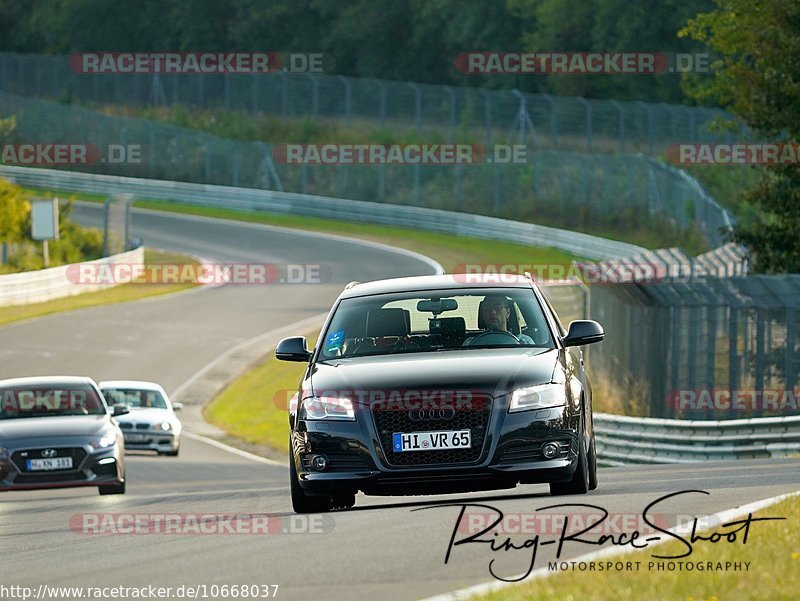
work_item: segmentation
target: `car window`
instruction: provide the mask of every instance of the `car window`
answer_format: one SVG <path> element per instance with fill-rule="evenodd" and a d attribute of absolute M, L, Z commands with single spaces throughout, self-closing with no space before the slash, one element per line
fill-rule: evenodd
<path fill-rule="evenodd" d="M 131 389 L 103 389 L 103 393 L 109 404 L 124 404 L 133 409 L 148 408 L 167 409 L 167 404 L 160 392 L 151 390 Z"/>
<path fill-rule="evenodd" d="M 509 289 L 449 290 L 385 294 L 341 300 L 323 339 L 320 358 L 346 357 L 445 350 L 464 350 L 481 347 L 553 347 L 553 342 L 545 317 L 532 290 L 519 288 Z M 503 314 L 499 322 L 487 323 L 480 313 L 493 304 L 493 312 Z"/>
<path fill-rule="evenodd" d="M 29 418 L 59 416 L 103 415 L 108 412 L 102 400 L 91 386 L 79 385 L 56 385 L 58 386 L 6 387 L 0 388 L 0 419 Z"/>

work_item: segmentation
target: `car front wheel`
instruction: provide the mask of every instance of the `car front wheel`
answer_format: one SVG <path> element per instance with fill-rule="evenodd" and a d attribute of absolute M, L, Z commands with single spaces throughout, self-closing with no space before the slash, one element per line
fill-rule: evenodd
<path fill-rule="evenodd" d="M 590 473 L 589 464 L 586 447 L 583 436 L 580 437 L 580 450 L 578 456 L 578 464 L 572 479 L 566 482 L 553 482 L 549 484 L 551 495 L 563 495 L 586 494 L 590 489 Z"/>
<path fill-rule="evenodd" d="M 289 459 L 290 463 L 290 486 L 292 506 L 294 511 L 299 514 L 329 512 L 332 506 L 332 501 L 330 496 L 316 496 L 306 495 L 299 483 L 294 461 L 292 450 L 290 445 L 290 455 Z"/>

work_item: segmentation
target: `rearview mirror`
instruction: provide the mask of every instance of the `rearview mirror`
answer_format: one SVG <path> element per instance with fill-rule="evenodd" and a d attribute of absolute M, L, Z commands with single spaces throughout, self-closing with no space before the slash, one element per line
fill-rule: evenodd
<path fill-rule="evenodd" d="M 604 340 L 604 331 L 602 327 L 598 322 L 591 320 L 575 320 L 570 323 L 566 336 L 562 338 L 562 342 L 566 347 L 575 346 L 581 346 L 598 342 Z"/>
<path fill-rule="evenodd" d="M 172 403 L 173 412 L 174 411 L 179 411 L 183 409 L 183 404 L 179 402 L 175 402 L 177 403 Z"/>
<path fill-rule="evenodd" d="M 113 416 L 115 417 L 131 413 L 130 412 L 130 408 L 125 404 L 114 404 L 112 408 L 113 410 Z"/>
<path fill-rule="evenodd" d="M 456 300 L 451 298 L 442 299 L 420 300 L 417 304 L 417 311 L 422 312 L 429 312 L 437 315 L 443 312 L 456 310 L 458 308 L 458 304 Z"/>
<path fill-rule="evenodd" d="M 308 350 L 307 345 L 306 338 L 301 336 L 286 338 L 280 341 L 276 348 L 275 355 L 277 359 L 286 361 L 305 362 L 309 361 L 312 353 Z"/>

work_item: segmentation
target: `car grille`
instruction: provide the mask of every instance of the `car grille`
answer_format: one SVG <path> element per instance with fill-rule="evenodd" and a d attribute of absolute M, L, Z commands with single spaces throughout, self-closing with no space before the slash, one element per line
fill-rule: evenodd
<path fill-rule="evenodd" d="M 80 466 L 86 455 L 86 451 L 81 448 L 57 448 L 55 457 L 72 457 L 72 463 L 73 467 L 66 470 L 48 470 L 44 471 L 36 470 L 31 471 L 27 469 L 27 460 L 42 458 L 42 451 L 46 449 L 38 449 L 20 450 L 13 453 L 11 459 L 21 473 L 31 473 L 40 474 L 66 472 L 77 470 Z"/>
<path fill-rule="evenodd" d="M 132 429 L 133 425 L 131 423 L 125 422 L 120 422 L 119 424 L 120 428 L 124 430 L 128 430 Z"/>
<path fill-rule="evenodd" d="M 392 466 L 407 467 L 431 465 L 476 463 L 480 459 L 486 438 L 491 410 L 491 397 L 473 397 L 469 407 L 459 407 L 451 419 L 420 420 L 411 420 L 410 411 L 391 408 L 385 409 L 373 409 L 372 414 L 387 463 Z M 411 451 L 399 453 L 393 451 L 393 434 L 432 431 L 454 431 L 468 429 L 471 433 L 471 448 L 428 451 Z"/>
<path fill-rule="evenodd" d="M 33 473 L 16 475 L 13 484 L 52 484 L 64 482 L 68 482 L 86 480 L 86 475 L 83 471 L 75 473 L 51 472 L 43 472 L 33 476 Z"/>
<path fill-rule="evenodd" d="M 542 446 L 546 441 L 542 441 L 533 443 L 529 442 L 509 444 L 504 450 L 499 462 L 502 464 L 532 462 L 545 460 L 542 454 Z M 570 448 L 570 440 L 564 441 L 552 441 L 559 445 L 559 453 L 552 459 L 562 458 L 567 456 Z"/>

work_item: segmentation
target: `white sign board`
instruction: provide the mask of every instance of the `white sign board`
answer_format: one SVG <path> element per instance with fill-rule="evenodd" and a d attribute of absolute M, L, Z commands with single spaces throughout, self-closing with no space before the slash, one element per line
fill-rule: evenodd
<path fill-rule="evenodd" d="M 58 199 L 49 199 L 45 200 L 32 200 L 31 220 L 32 226 L 32 239 L 37 240 L 58 239 L 59 228 L 58 207 Z"/>

